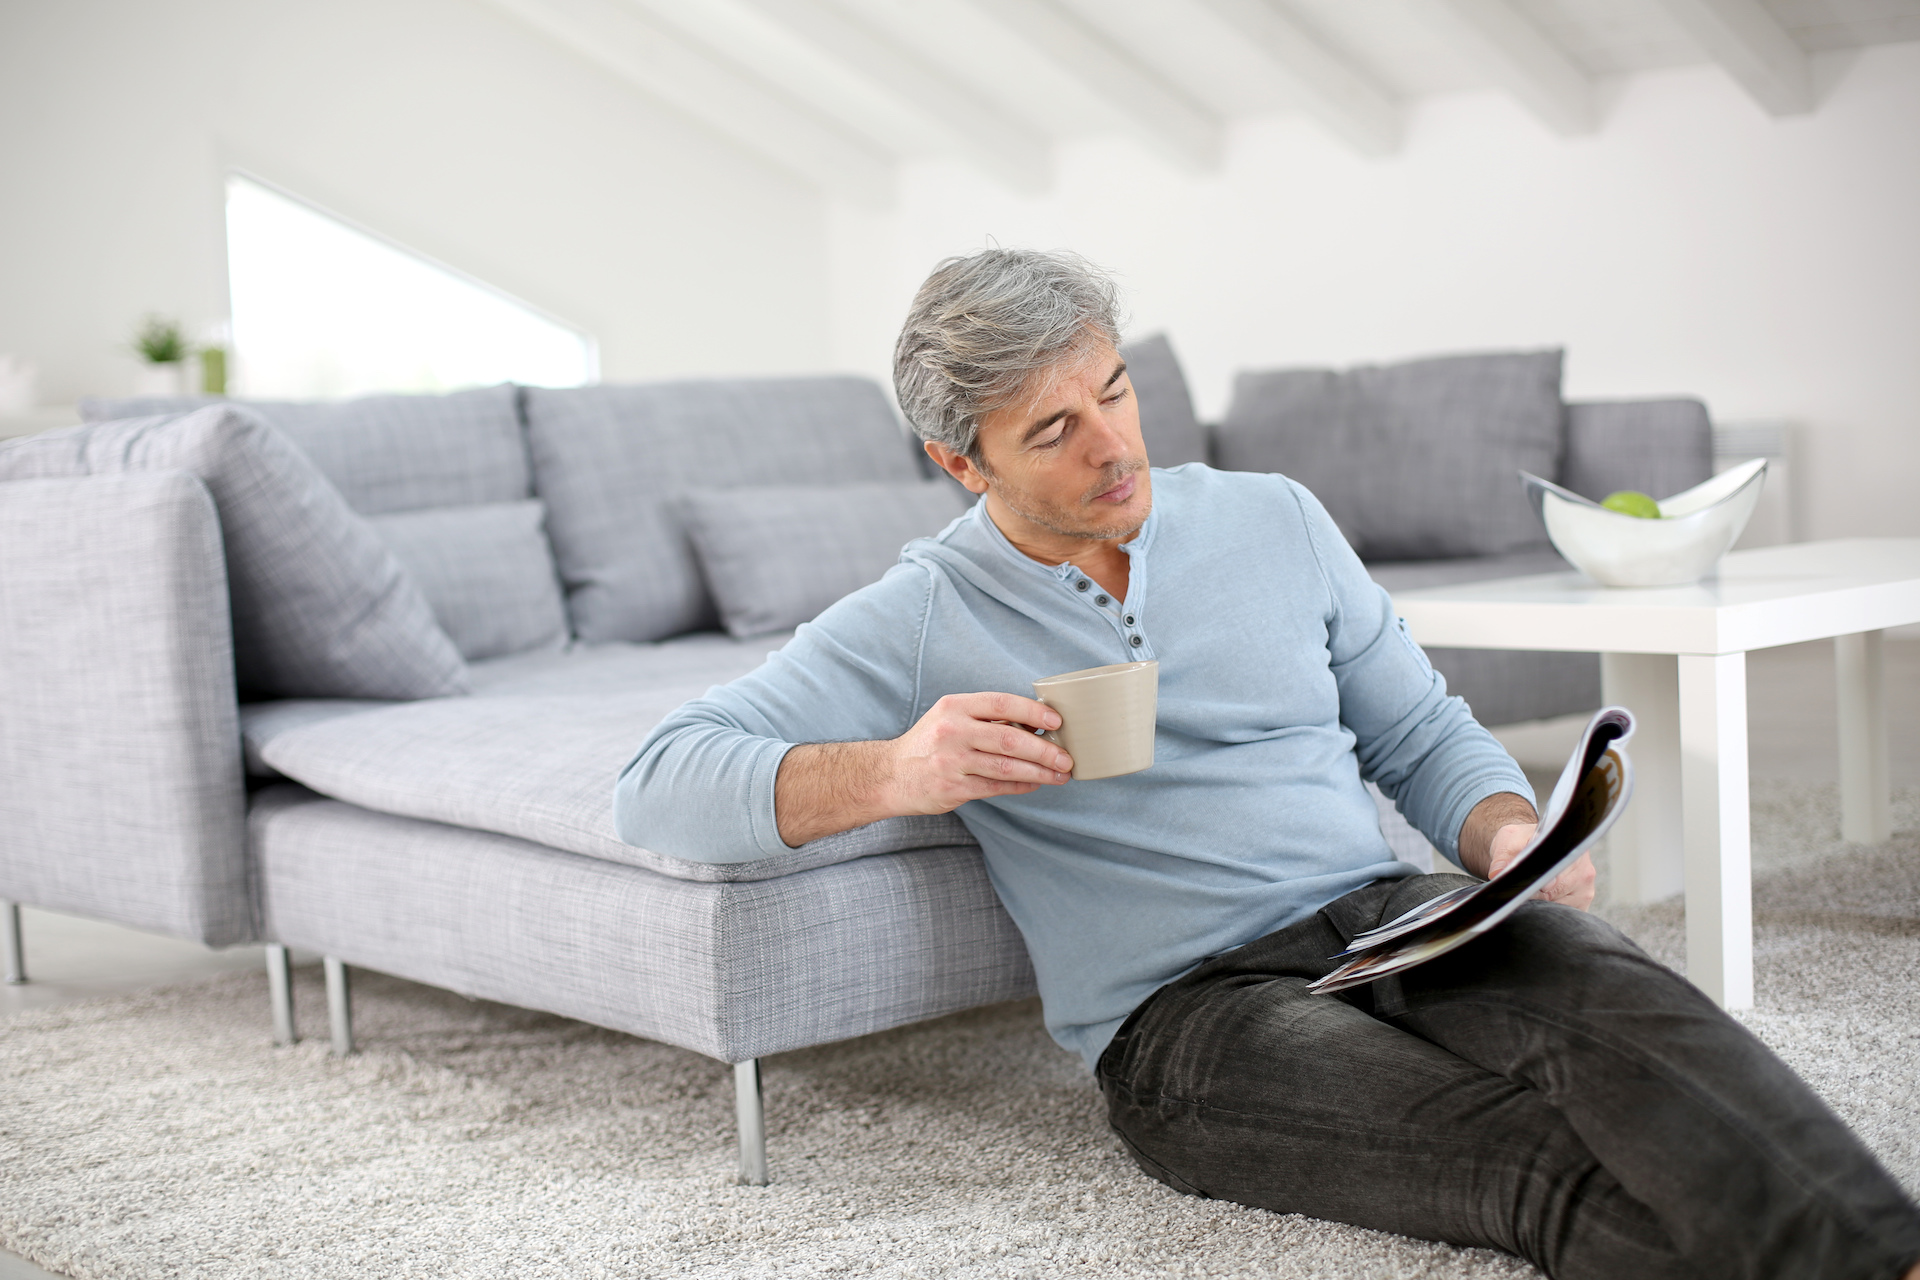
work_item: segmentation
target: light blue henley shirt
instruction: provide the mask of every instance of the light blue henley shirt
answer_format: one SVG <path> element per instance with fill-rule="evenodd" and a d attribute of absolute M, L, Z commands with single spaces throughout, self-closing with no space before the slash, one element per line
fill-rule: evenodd
<path fill-rule="evenodd" d="M 1092 1066 L 1127 1015 L 1157 989 L 1203 961 L 1300 920 L 1371 880 L 1416 873 L 1389 852 L 1363 779 L 1374 781 L 1417 829 L 1450 858 L 1470 808 L 1498 791 L 1533 796 L 1521 769 L 1445 687 L 1317 500 L 1288 478 L 1189 465 L 1152 472 L 1154 511 L 1131 542 L 1128 597 L 1114 601 L 1070 563 L 1048 567 L 1015 550 L 978 504 L 935 537 L 913 541 L 882 580 L 834 604 L 756 671 L 683 706 L 651 732 L 616 784 L 615 819 L 621 839 L 688 859 L 732 863 L 789 851 L 776 830 L 773 784 L 784 753 L 798 742 L 893 739 L 946 694 L 1001 690 L 1031 697 L 1035 677 L 1149 657 L 1160 662 L 1155 764 L 1146 772 L 967 803 L 957 813 L 981 844 L 991 881 L 1031 952 L 1050 1033 Z"/>

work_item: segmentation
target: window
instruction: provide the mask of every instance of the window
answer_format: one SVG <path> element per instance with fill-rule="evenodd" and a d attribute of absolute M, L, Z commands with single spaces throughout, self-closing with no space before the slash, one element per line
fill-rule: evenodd
<path fill-rule="evenodd" d="M 597 380 L 597 355 L 592 338 L 499 291 L 378 238 L 261 183 L 236 175 L 228 179 L 226 205 L 236 393 L 258 398 L 332 398 L 382 391 L 435 391 L 510 381 L 546 386 L 576 386 Z"/>

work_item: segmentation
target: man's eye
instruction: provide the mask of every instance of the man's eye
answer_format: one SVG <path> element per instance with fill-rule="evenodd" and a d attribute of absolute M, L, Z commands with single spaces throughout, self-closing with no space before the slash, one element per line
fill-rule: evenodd
<path fill-rule="evenodd" d="M 1122 387 L 1113 395 L 1103 402 L 1107 404 L 1115 404 L 1125 399 L 1131 392 L 1130 387 Z"/>
<path fill-rule="evenodd" d="M 1036 440 L 1032 446 L 1037 449 L 1050 449 L 1059 445 L 1066 434 L 1062 431 L 1054 434 L 1050 437 Z"/>

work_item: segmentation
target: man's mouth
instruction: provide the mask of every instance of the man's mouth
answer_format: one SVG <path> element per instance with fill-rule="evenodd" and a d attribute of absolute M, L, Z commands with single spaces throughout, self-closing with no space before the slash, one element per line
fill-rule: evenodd
<path fill-rule="evenodd" d="M 1137 474 L 1129 474 L 1111 488 L 1096 495 L 1093 500 L 1114 505 L 1122 505 L 1132 497 L 1136 487 Z"/>

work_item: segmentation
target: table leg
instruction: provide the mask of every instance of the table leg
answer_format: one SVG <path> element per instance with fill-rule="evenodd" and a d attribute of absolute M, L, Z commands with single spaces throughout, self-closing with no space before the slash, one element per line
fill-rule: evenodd
<path fill-rule="evenodd" d="M 1745 654 L 1681 655 L 1678 661 L 1688 977 L 1727 1009 L 1749 1008 L 1753 1005 L 1752 923 Z"/>
<path fill-rule="evenodd" d="M 1884 698 L 1883 633 L 1877 630 L 1835 637 L 1842 839 L 1851 842 L 1873 844 L 1891 839 L 1890 789 L 1886 711 Z"/>
<path fill-rule="evenodd" d="M 1607 896 L 1612 902 L 1639 903 L 1656 901 L 1682 892 L 1684 857 L 1681 793 L 1679 697 L 1676 660 L 1673 655 L 1608 653 L 1601 656 L 1603 703 L 1626 707 L 1635 717 L 1636 730 L 1628 748 L 1634 766 L 1635 793 L 1628 807 L 1607 836 Z"/>

